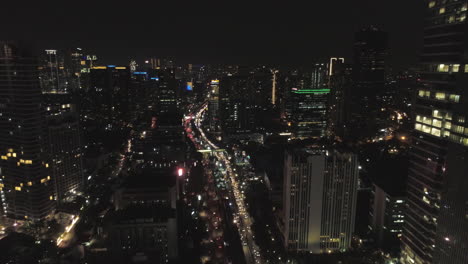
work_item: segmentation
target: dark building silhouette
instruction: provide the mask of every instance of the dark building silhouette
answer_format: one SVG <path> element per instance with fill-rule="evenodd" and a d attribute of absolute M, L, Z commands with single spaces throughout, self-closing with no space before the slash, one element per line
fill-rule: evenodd
<path fill-rule="evenodd" d="M 388 39 L 387 33 L 373 26 L 358 31 L 355 35 L 354 51 L 352 75 L 353 81 L 353 86 L 351 92 L 352 102 L 351 129 L 357 134 L 351 135 L 355 138 L 367 137 L 372 136 L 377 129 L 377 114 L 380 109 L 381 104 L 379 98 L 384 91 L 385 79 L 385 61 L 387 53 Z"/>

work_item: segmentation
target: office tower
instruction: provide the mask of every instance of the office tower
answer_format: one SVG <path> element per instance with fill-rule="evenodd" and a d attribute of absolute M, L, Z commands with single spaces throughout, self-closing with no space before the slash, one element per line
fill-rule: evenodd
<path fill-rule="evenodd" d="M 426 20 L 424 32 L 424 46 L 421 58 L 421 87 L 417 89 L 412 114 L 415 120 L 410 157 L 410 165 L 407 189 L 408 193 L 406 221 L 403 234 L 402 257 L 403 263 L 425 264 L 430 263 L 468 263 L 468 224 L 467 211 L 468 197 L 466 176 L 467 168 L 468 125 L 466 121 L 468 114 L 466 91 L 468 83 L 468 66 L 466 55 L 468 50 L 467 11 L 467 1 L 428 1 Z"/>
<path fill-rule="evenodd" d="M 120 67 L 113 65 L 109 65 L 107 66 L 95 66 L 91 68 L 90 75 L 90 87 L 88 92 L 85 97 L 91 99 L 90 104 L 86 108 L 87 110 L 98 114 L 108 122 L 120 120 L 127 120 L 129 112 L 128 110 L 129 106 L 128 98 L 130 79 L 130 72 L 128 67 Z"/>
<path fill-rule="evenodd" d="M 237 74 L 239 75 L 225 77 L 220 81 L 219 94 L 219 108 L 222 127 L 223 132 L 227 134 L 245 133 L 249 133 L 253 131 L 255 127 L 255 111 L 253 107 L 254 93 L 253 89 L 249 89 L 248 74 Z"/>
<path fill-rule="evenodd" d="M 54 187 L 51 175 L 45 139 L 45 118 L 41 103 L 42 98 L 37 69 L 37 61 L 24 47 L 12 42 L 0 42 L 0 149 L 1 153 L 0 168 L 1 177 L 0 184 L 3 214 L 12 218 L 23 219 L 42 219 L 53 211 L 55 203 L 53 195 Z"/>
<path fill-rule="evenodd" d="M 82 89 L 87 90 L 89 86 L 89 66 L 92 61 L 87 61 L 87 56 L 85 56 L 83 50 L 80 48 L 74 48 L 66 50 L 63 58 L 67 82 L 69 91 L 74 92 L 80 91 Z M 93 59 L 93 56 L 89 56 L 89 59 Z M 97 61 L 97 57 L 94 56 L 95 58 Z"/>
<path fill-rule="evenodd" d="M 320 253 L 343 252 L 349 249 L 354 228 L 356 208 L 358 169 L 358 160 L 356 155 L 345 151 L 318 147 L 311 149 L 297 149 L 288 151 L 285 156 L 283 201 L 284 219 L 284 228 L 283 232 L 285 246 L 289 251 L 319 254 Z"/>
<path fill-rule="evenodd" d="M 147 168 L 129 177 L 116 192 L 114 196 L 115 211 L 110 211 L 104 220 L 108 246 L 113 258 L 113 263 L 128 263 L 134 261 L 144 261 L 154 263 L 165 263 L 178 258 L 178 243 L 176 201 L 177 194 L 176 183 L 176 171 L 172 168 L 157 169 Z"/>
<path fill-rule="evenodd" d="M 405 203 L 406 197 L 404 188 L 393 188 L 395 187 L 387 184 L 374 184 L 372 190 L 372 197 L 370 217 L 370 221 L 372 230 L 375 235 L 376 243 L 377 245 L 387 251 L 400 247 L 399 243 L 403 228 L 405 215 Z M 402 185 L 402 182 L 397 184 Z"/>
<path fill-rule="evenodd" d="M 259 117 L 263 111 L 269 111 L 272 107 L 273 85 L 273 81 L 272 70 L 264 66 L 252 69 L 249 78 L 249 86 L 255 91 L 254 98 L 254 107 L 256 114 L 256 123 L 260 123 L 257 121 L 262 121 L 262 118 Z"/>
<path fill-rule="evenodd" d="M 39 68 L 39 77 L 41 85 L 43 91 L 48 92 L 64 92 L 68 90 L 69 83 L 67 73 L 64 67 L 64 61 L 63 56 L 60 55 L 57 50 L 49 49 L 44 51 L 46 52 L 42 56 L 41 65 Z"/>
<path fill-rule="evenodd" d="M 272 105 L 276 105 L 277 103 L 278 92 L 277 83 L 278 82 L 277 79 L 279 71 L 275 69 L 273 69 L 271 70 L 272 78 L 272 84 L 271 99 L 271 103 Z"/>
<path fill-rule="evenodd" d="M 293 134 L 295 138 L 319 138 L 325 136 L 327 127 L 327 117 L 329 96 L 330 90 L 328 84 L 328 68 L 326 63 L 318 63 L 313 66 L 310 77 L 306 77 L 298 83 L 299 87 L 291 87 L 288 91 L 288 105 L 287 109 L 289 118 L 288 122 L 292 128 Z"/>
<path fill-rule="evenodd" d="M 330 90 L 329 107 L 329 113 L 328 134 L 337 136 L 341 138 L 345 137 L 346 126 L 349 121 L 350 107 L 351 66 L 344 63 L 344 58 L 330 58 L 329 67 L 329 86 Z"/>
<path fill-rule="evenodd" d="M 175 76 L 175 70 L 170 68 L 163 68 L 149 71 L 149 75 L 151 80 L 157 80 L 158 84 L 157 101 L 157 111 L 161 113 L 168 113 L 170 112 L 175 113 L 179 112 L 177 98 L 178 98 L 177 83 Z"/>
<path fill-rule="evenodd" d="M 385 60 L 387 55 L 388 37 L 387 33 L 375 27 L 371 26 L 358 31 L 355 35 L 354 52 L 354 57 L 353 78 L 356 84 L 365 86 L 370 85 L 372 89 L 379 89 L 377 85 L 385 83 Z M 367 88 L 366 86 L 361 88 Z"/>
<path fill-rule="evenodd" d="M 210 132 L 218 132 L 220 124 L 219 123 L 219 80 L 211 80 L 209 87 L 210 91 L 209 93 L 208 106 L 208 114 L 209 126 Z"/>
<path fill-rule="evenodd" d="M 374 136 L 378 129 L 378 124 L 377 116 L 381 108 L 381 102 L 380 98 L 385 86 L 385 59 L 387 54 L 388 38 L 387 33 L 375 27 L 372 26 L 358 31 L 355 35 L 353 73 L 353 85 L 351 93 L 352 99 L 352 113 L 351 117 L 352 125 L 351 131 L 356 131 L 356 135 L 353 135 L 356 139 Z"/>
<path fill-rule="evenodd" d="M 82 165 L 82 153 L 83 151 L 80 136 L 80 130 L 78 114 L 71 93 L 43 93 L 44 103 L 46 110 L 46 115 L 49 150 L 51 161 L 52 176 L 55 182 L 55 187 L 58 203 L 62 202 L 67 199 L 73 199 L 78 193 L 82 191 L 84 181 Z"/>

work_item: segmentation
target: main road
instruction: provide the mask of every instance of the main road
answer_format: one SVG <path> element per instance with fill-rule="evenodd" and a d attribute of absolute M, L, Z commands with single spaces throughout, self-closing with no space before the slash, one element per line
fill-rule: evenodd
<path fill-rule="evenodd" d="M 233 211 L 233 224 L 236 225 L 240 236 L 246 261 L 246 263 L 264 263 L 260 254 L 260 251 L 254 240 L 254 236 L 251 229 L 252 221 L 250 216 L 246 208 L 244 200 L 244 196 L 240 189 L 240 186 L 237 175 L 231 165 L 231 156 L 225 151 L 212 151 L 213 155 L 215 155 L 217 159 L 223 163 L 226 169 L 226 173 L 225 177 L 227 185 L 230 200 L 234 202 L 232 207 Z M 202 128 L 202 124 L 204 113 L 207 108 L 207 104 L 204 104 L 194 115 L 189 117 L 194 119 L 195 128 L 199 131 L 200 137 L 200 146 L 206 146 L 210 149 L 215 150 L 219 150 L 219 147 L 210 141 L 205 134 Z"/>

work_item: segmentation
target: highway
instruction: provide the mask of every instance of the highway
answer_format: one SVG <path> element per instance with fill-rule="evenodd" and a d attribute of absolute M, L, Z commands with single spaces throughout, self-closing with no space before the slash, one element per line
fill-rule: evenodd
<path fill-rule="evenodd" d="M 231 156 L 225 151 L 215 151 L 217 152 L 212 152 L 215 157 L 224 164 L 226 171 L 225 179 L 227 184 L 228 192 L 230 196 L 229 200 L 234 201 L 233 206 L 233 224 L 236 225 L 240 236 L 246 261 L 246 263 L 264 263 L 260 254 L 259 248 L 254 241 L 253 231 L 251 229 L 252 220 L 246 208 L 244 200 L 244 196 L 240 189 L 240 186 L 237 175 L 231 165 Z M 195 127 L 199 131 L 200 135 L 201 146 L 205 146 L 209 149 L 216 150 L 220 148 L 211 142 L 207 137 L 204 132 L 201 125 L 202 123 L 204 113 L 207 109 L 207 105 L 205 103 L 193 116 Z"/>

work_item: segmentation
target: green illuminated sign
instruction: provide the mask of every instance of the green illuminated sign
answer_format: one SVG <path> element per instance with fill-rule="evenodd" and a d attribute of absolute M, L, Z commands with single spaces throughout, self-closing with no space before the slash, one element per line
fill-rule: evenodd
<path fill-rule="evenodd" d="M 293 93 L 300 94 L 322 94 L 329 93 L 330 91 L 330 89 L 306 89 L 302 90 L 292 91 Z"/>

